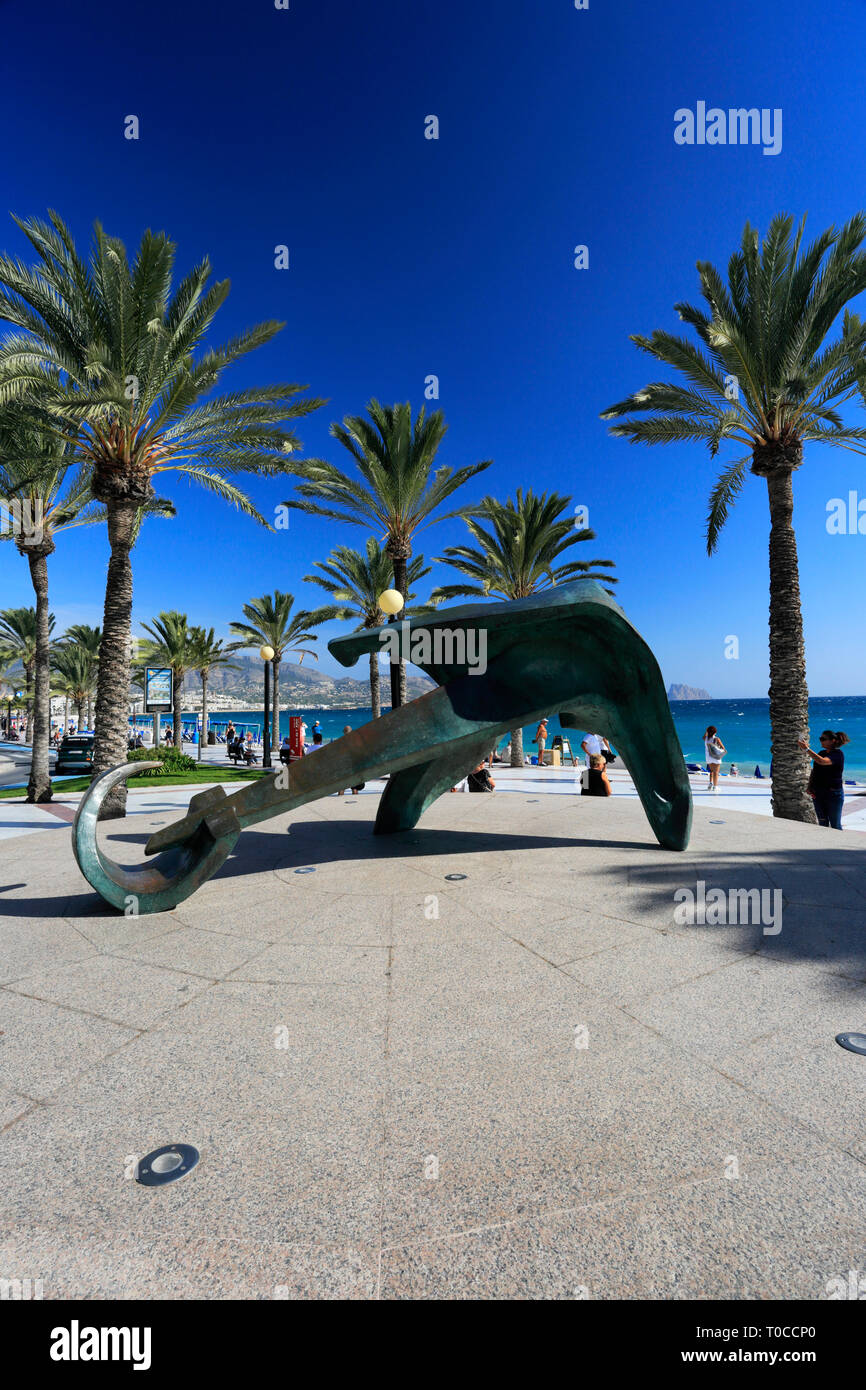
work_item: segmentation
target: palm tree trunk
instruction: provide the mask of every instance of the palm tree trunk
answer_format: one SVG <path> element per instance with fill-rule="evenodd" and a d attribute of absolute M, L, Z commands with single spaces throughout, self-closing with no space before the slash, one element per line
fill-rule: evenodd
<path fill-rule="evenodd" d="M 89 730 L 92 726 L 91 722 L 92 716 L 92 698 L 89 691 L 87 699 L 87 727 Z"/>
<path fill-rule="evenodd" d="M 280 745 L 279 722 L 279 679 L 280 657 L 275 654 L 272 663 L 272 703 L 271 726 L 271 751 L 274 756 Z"/>
<path fill-rule="evenodd" d="M 207 742 L 208 722 L 208 706 L 207 702 L 208 682 L 208 670 L 201 670 L 200 675 L 202 686 L 202 724 L 199 739 L 198 758 L 201 762 L 202 752 L 202 746 Z"/>
<path fill-rule="evenodd" d="M 522 727 L 511 732 L 511 767 L 518 767 L 522 768 L 524 764 L 523 739 Z"/>
<path fill-rule="evenodd" d="M 25 706 L 26 740 L 32 744 L 33 698 L 33 662 L 24 665 L 25 677 Z"/>
<path fill-rule="evenodd" d="M 77 702 L 77 733 L 81 733 L 84 726 L 83 717 L 85 704 L 84 697 Z"/>
<path fill-rule="evenodd" d="M 127 753 L 127 709 L 130 680 L 130 642 L 133 590 L 130 554 L 136 510 L 134 503 L 108 501 L 108 530 L 111 552 L 108 568 L 102 633 L 98 665 L 93 768 L 95 776 L 126 761 Z M 122 783 L 107 795 L 101 806 L 100 820 L 125 816 L 127 791 Z"/>
<path fill-rule="evenodd" d="M 793 497 L 792 472 L 774 469 L 767 477 L 771 522 L 769 545 L 770 590 L 770 686 L 769 690 L 773 769 L 772 800 L 773 816 L 815 824 L 816 818 L 813 805 L 807 793 L 808 757 L 797 746 L 798 738 L 808 738 L 809 712 L 796 540 L 793 524 Z"/>
<path fill-rule="evenodd" d="M 68 719 L 69 711 L 69 698 L 67 693 L 64 698 L 64 714 L 63 735 L 65 736 L 68 730 L 69 718 Z"/>
<path fill-rule="evenodd" d="M 52 791 L 49 770 L 50 695 L 50 643 L 47 556 L 55 549 L 53 543 L 46 539 L 36 551 L 26 551 L 36 600 L 35 689 L 33 721 L 29 727 L 32 749 L 31 767 L 28 784 L 27 801 L 31 803 L 51 801 Z"/>
<path fill-rule="evenodd" d="M 369 658 L 370 684 L 371 694 L 372 716 L 375 720 L 381 716 L 380 672 L 378 661 L 379 651 L 370 651 Z"/>
<path fill-rule="evenodd" d="M 407 570 L 409 555 L 391 550 L 386 546 L 392 560 L 394 572 L 394 586 L 406 601 L 408 589 Z M 396 670 L 391 666 L 391 698 L 392 708 L 401 706 L 405 703 L 406 683 L 405 664 L 401 658 Z M 396 619 L 399 621 L 402 614 Z"/>
<path fill-rule="evenodd" d="M 182 704 L 184 672 L 175 670 L 173 678 L 173 740 L 176 748 L 180 749 L 182 745 L 181 733 L 182 729 Z"/>

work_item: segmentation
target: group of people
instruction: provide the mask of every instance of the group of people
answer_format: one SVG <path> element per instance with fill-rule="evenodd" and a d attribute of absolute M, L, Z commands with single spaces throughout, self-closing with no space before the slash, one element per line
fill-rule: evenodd
<path fill-rule="evenodd" d="M 811 757 L 813 763 L 807 790 L 813 802 L 819 825 L 837 830 L 842 830 L 841 820 L 844 801 L 844 755 L 841 749 L 851 741 L 844 731 L 824 730 L 819 737 L 820 751 L 813 750 L 805 738 L 798 739 L 798 747 Z M 727 751 L 718 734 L 717 727 L 707 726 L 704 737 L 707 766 L 709 778 L 708 790 L 719 792 L 718 781 L 723 753 Z M 732 764 L 732 776 L 736 768 Z"/>
<path fill-rule="evenodd" d="M 602 734 L 588 733 L 581 744 L 586 760 L 586 766 L 582 779 L 582 795 L 612 796 L 612 788 L 606 771 L 608 763 L 615 761 L 616 755 L 611 749 L 608 741 Z M 466 787 L 469 792 L 484 793 L 494 792 L 496 785 L 490 770 L 495 762 L 510 763 L 510 741 L 503 754 L 499 755 L 495 749 L 466 776 Z M 543 766 L 548 733 L 548 719 L 543 717 L 538 726 L 533 741 L 538 747 L 538 765 Z M 453 793 L 457 787 L 451 787 Z"/>
<path fill-rule="evenodd" d="M 844 762 L 842 747 L 850 741 L 845 732 L 826 730 L 820 736 L 820 751 L 812 750 L 805 739 L 798 740 L 798 746 L 812 757 L 813 765 L 808 787 L 820 825 L 840 830 L 844 791 L 843 784 Z M 582 778 L 582 795 L 610 797 L 613 793 L 606 767 L 617 758 L 607 739 L 599 733 L 587 733 L 580 745 L 587 763 Z M 469 792 L 492 793 L 496 786 L 490 771 L 494 762 L 506 763 L 510 761 L 510 743 L 500 754 L 495 748 L 467 774 L 466 783 Z M 715 725 L 709 725 L 703 733 L 709 791 L 718 792 L 722 759 L 727 750 Z M 229 752 L 237 750 L 248 764 L 258 762 L 249 733 L 245 743 L 230 720 L 226 733 Z M 538 749 L 538 765 L 543 766 L 548 737 L 548 720 L 545 716 L 540 721 L 533 741 Z M 312 727 L 312 743 L 302 750 L 311 753 L 324 744 L 320 721 L 316 720 Z M 281 761 L 289 762 L 289 738 L 284 736 L 279 751 Z M 364 782 L 345 790 L 357 794 L 364 788 Z M 352 726 L 345 725 L 343 735 L 352 733 Z"/>

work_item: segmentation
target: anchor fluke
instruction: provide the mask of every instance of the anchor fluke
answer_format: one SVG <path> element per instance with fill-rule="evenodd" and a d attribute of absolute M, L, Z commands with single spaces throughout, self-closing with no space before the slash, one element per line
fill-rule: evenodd
<path fill-rule="evenodd" d="M 207 805 L 195 807 L 199 814 L 193 827 L 185 839 L 141 866 L 119 865 L 101 849 L 97 837 L 97 823 L 100 806 L 112 788 L 134 774 L 162 765 L 158 762 L 134 762 L 110 769 L 94 779 L 81 801 L 72 826 L 73 852 L 83 875 L 102 897 L 127 915 L 142 915 L 169 910 L 188 897 L 225 862 L 237 841 L 241 827 L 234 810 L 228 805 L 218 805 L 226 799 L 222 788 L 212 790 L 218 794 L 204 793 L 193 801 L 207 800 Z"/>

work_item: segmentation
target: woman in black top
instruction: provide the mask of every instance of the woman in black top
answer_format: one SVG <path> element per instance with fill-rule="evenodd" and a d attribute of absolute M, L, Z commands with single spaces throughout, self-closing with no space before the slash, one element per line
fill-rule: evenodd
<path fill-rule="evenodd" d="M 601 754 L 590 755 L 590 766 L 586 776 L 586 786 L 582 786 L 581 795 L 602 796 L 606 797 L 612 795 L 612 789 L 607 775 L 605 757 Z"/>
<path fill-rule="evenodd" d="M 468 790 L 472 792 L 478 792 L 482 793 L 493 792 L 495 785 L 483 761 L 467 776 Z"/>
<path fill-rule="evenodd" d="M 819 824 L 826 827 L 841 830 L 841 818 L 844 799 L 843 777 L 844 767 L 844 755 L 841 751 L 842 746 L 850 741 L 845 732 L 825 730 L 820 736 L 821 752 L 817 753 L 810 749 L 806 740 L 798 740 L 798 746 L 809 753 L 813 760 L 813 768 L 810 776 L 808 790 L 813 800 Z"/>

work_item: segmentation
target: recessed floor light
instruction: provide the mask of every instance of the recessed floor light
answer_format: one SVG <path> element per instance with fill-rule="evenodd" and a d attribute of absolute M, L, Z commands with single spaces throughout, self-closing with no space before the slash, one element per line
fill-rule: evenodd
<path fill-rule="evenodd" d="M 866 1034 L 860 1033 L 847 1032 L 836 1035 L 835 1040 L 839 1045 L 849 1051 L 862 1055 L 866 1055 Z"/>
<path fill-rule="evenodd" d="M 467 879 L 467 875 L 460 873 L 445 874 L 446 881 L 458 881 Z"/>
<path fill-rule="evenodd" d="M 307 874 L 315 872 L 316 870 L 315 866 L 305 866 L 294 869 L 295 874 Z"/>
<path fill-rule="evenodd" d="M 716 825 L 723 824 L 727 823 L 723 820 L 711 820 L 710 823 Z"/>
<path fill-rule="evenodd" d="M 151 1152 L 139 1161 L 135 1170 L 135 1178 L 138 1183 L 147 1186 L 161 1186 L 185 1176 L 199 1162 L 200 1154 L 193 1146 L 185 1144 L 169 1144 Z"/>

